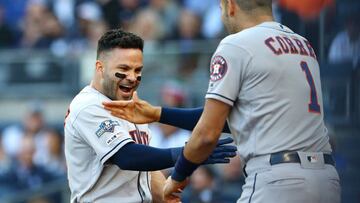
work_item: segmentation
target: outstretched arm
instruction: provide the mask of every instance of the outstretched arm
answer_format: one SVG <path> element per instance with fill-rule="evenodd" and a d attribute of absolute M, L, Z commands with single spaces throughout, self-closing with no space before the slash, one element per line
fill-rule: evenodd
<path fill-rule="evenodd" d="M 142 171 L 155 171 L 167 168 L 173 167 L 178 158 L 183 151 L 183 147 L 173 148 L 164 149 L 151 147 L 146 145 L 131 143 L 129 143 L 124 146 L 110 158 L 111 163 L 118 165 L 121 169 L 125 170 Z M 231 145 L 226 145 L 234 141 L 230 138 L 226 138 L 219 141 L 215 149 L 209 157 L 201 164 L 229 163 L 229 158 L 236 156 L 236 147 Z"/>
<path fill-rule="evenodd" d="M 135 92 L 132 100 L 128 101 L 118 101 L 104 102 L 103 104 L 105 109 L 111 111 L 111 114 L 115 116 L 129 121 L 135 123 L 143 124 L 145 123 L 158 122 L 174 126 L 188 130 L 192 131 L 195 127 L 203 111 L 203 107 L 197 108 L 170 108 L 155 106 L 153 106 L 147 102 L 138 98 L 137 93 Z M 222 132 L 226 133 L 230 133 L 229 126 L 225 123 L 224 127 Z"/>

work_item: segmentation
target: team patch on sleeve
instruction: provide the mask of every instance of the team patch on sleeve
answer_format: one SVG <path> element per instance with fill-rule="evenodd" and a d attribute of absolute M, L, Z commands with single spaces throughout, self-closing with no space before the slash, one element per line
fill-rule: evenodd
<path fill-rule="evenodd" d="M 98 136 L 96 137 L 101 137 L 104 133 L 109 132 L 111 133 L 115 131 L 114 130 L 115 126 L 119 126 L 120 124 L 119 125 L 118 121 L 106 120 L 104 121 L 99 125 L 99 129 L 94 133 Z"/>
<path fill-rule="evenodd" d="M 219 80 L 223 78 L 225 75 L 227 71 L 227 63 L 225 59 L 222 56 L 218 55 L 216 56 L 214 56 L 211 62 L 210 71 L 210 80 L 214 82 Z"/>

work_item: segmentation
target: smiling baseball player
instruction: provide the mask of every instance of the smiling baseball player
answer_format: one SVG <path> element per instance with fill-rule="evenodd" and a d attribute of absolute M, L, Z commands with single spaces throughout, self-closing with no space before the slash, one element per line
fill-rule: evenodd
<path fill-rule="evenodd" d="M 162 202 L 162 188 L 165 179 L 159 170 L 172 167 L 181 153 L 183 148 L 177 148 L 161 149 L 148 146 L 150 138 L 150 134 L 147 124 L 137 125 L 113 116 L 103 108 L 102 102 L 114 100 L 129 100 L 140 83 L 143 64 L 142 58 L 143 40 L 134 34 L 117 29 L 106 32 L 98 42 L 98 53 L 95 72 L 91 84 L 83 89 L 72 101 L 66 117 L 64 126 L 65 136 L 65 153 L 68 170 L 68 179 L 71 192 L 71 202 L 87 203 L 91 202 L 102 203 L 116 202 L 127 203 L 137 203 Z M 233 141 L 230 139 L 219 141 L 218 147 L 213 152 L 213 156 L 202 164 L 229 163 L 229 157 L 235 156 L 236 146 L 223 146 Z"/>

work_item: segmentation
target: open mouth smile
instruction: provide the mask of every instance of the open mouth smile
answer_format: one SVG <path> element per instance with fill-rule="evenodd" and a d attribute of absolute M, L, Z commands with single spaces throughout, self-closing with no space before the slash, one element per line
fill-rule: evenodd
<path fill-rule="evenodd" d="M 131 91 L 134 87 L 135 86 L 125 85 L 119 85 L 120 90 L 126 93 L 130 93 Z"/>

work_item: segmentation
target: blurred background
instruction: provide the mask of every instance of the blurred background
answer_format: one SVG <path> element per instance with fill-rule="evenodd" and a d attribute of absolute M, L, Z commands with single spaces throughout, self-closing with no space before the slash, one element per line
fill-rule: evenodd
<path fill-rule="evenodd" d="M 139 92 L 140 97 L 149 101 L 153 104 L 182 107 L 195 107 L 203 105 L 209 77 L 209 61 L 219 42 L 226 34 L 220 19 L 219 0 L 0 0 L 0 203 L 62 203 L 69 202 L 69 191 L 66 178 L 66 168 L 63 151 L 63 121 L 70 101 L 82 88 L 90 82 L 94 69 L 97 39 L 108 29 L 121 27 L 139 35 L 145 40 L 143 79 Z M 320 64 L 324 102 L 325 118 L 330 134 L 342 186 L 342 203 L 360 202 L 360 59 L 360 0 L 273 0 L 275 20 L 286 25 L 309 40 L 315 49 Z M 199 168 L 191 178 L 191 185 L 186 190 L 183 196 L 183 202 L 202 203 L 226 203 L 235 202 L 240 195 L 243 179 L 240 160 L 237 156 L 228 165 Z M 150 126 L 153 132 L 152 146 L 169 147 L 183 145 L 188 138 L 191 132 L 164 125 L 154 124 Z"/>

